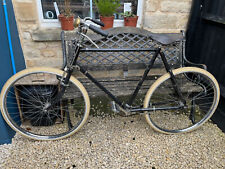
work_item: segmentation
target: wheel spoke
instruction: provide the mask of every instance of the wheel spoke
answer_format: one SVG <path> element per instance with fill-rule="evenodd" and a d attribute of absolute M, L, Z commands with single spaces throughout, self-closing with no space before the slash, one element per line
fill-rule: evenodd
<path fill-rule="evenodd" d="M 177 84 L 186 103 L 182 109 L 178 110 L 161 110 L 155 111 L 146 115 L 146 119 L 149 124 L 155 129 L 162 132 L 167 133 L 174 133 L 185 132 L 190 131 L 197 128 L 201 125 L 212 115 L 215 110 L 218 103 L 217 82 L 213 79 L 211 79 L 207 72 L 203 70 L 195 68 L 192 69 L 188 68 L 180 68 L 174 76 L 176 77 Z M 165 76 L 159 81 L 155 82 L 153 91 L 150 95 L 148 103 L 149 107 L 157 109 L 168 107 L 173 107 L 179 105 L 182 103 L 179 97 L 175 93 L 174 89 L 170 80 L 171 79 Z M 194 123 L 192 122 L 194 118 Z"/>
<path fill-rule="evenodd" d="M 60 98 L 59 102 L 52 105 L 51 104 L 56 97 L 58 93 L 60 88 L 60 84 L 56 77 L 62 77 L 62 72 L 56 69 L 49 68 L 44 71 L 33 69 L 28 71 L 24 70 L 22 76 L 16 74 L 13 79 L 4 92 L 3 105 L 3 112 L 6 118 L 15 129 L 19 132 L 24 134 L 29 137 L 34 139 L 45 140 L 52 140 L 65 137 L 77 131 L 79 126 L 83 125 L 87 118 L 89 112 L 90 106 L 87 107 L 87 102 L 88 98 L 87 94 L 84 94 L 84 89 L 81 90 L 80 85 L 75 81 L 70 79 L 67 89 L 69 93 L 65 92 L 62 98 Z M 65 118 L 70 119 L 70 121 L 64 120 Z M 48 72 L 49 69 L 53 71 Z M 80 114 L 77 116 L 77 112 Z M 70 126 L 68 129 L 68 125 Z"/>

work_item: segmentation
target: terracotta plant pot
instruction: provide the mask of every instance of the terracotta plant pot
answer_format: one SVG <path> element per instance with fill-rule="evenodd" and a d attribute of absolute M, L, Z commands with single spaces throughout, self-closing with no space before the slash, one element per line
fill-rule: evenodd
<path fill-rule="evenodd" d="M 68 16 L 70 17 L 65 16 L 62 14 L 61 13 L 58 17 L 59 21 L 61 22 L 61 26 L 62 30 L 73 30 L 74 28 L 73 24 L 74 22 L 74 16 Z"/>
<path fill-rule="evenodd" d="M 138 16 L 134 16 L 136 17 L 125 17 L 124 20 L 124 25 L 127 26 L 136 27 L 138 18 Z"/>
<path fill-rule="evenodd" d="M 107 17 L 100 16 L 100 21 L 102 21 L 103 22 L 105 26 L 100 28 L 104 30 L 107 29 L 112 28 L 113 27 L 114 17 L 115 16 Z"/>

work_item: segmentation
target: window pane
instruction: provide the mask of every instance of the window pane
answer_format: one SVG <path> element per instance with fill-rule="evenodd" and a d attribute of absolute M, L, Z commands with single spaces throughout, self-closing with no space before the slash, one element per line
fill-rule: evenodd
<path fill-rule="evenodd" d="M 64 0 L 41 0 L 42 4 L 43 15 L 44 19 L 57 19 L 57 18 L 53 2 L 57 2 L 58 7 L 60 12 L 63 12 L 64 10 Z M 75 17 L 79 16 L 82 18 L 89 16 L 91 16 L 90 13 L 90 4 L 91 0 L 72 0 L 71 3 L 71 9 L 72 11 L 75 15 Z M 132 9 L 134 14 L 138 13 L 137 12 L 137 8 L 138 0 L 121 0 L 121 6 L 118 8 L 117 13 L 113 14 L 115 15 L 115 19 L 120 19 L 122 18 L 120 14 L 121 13 L 123 13 L 124 6 L 123 4 L 128 2 L 132 3 Z M 96 7 L 94 3 L 94 0 L 92 0 L 92 17 L 98 19 L 99 17 L 99 15 Z"/>
<path fill-rule="evenodd" d="M 121 5 L 118 9 L 116 15 L 115 13 L 115 18 L 118 19 L 122 19 L 122 16 L 120 14 L 124 12 L 124 3 L 131 3 L 132 5 L 132 10 L 133 14 L 137 15 L 135 14 L 137 14 L 137 10 L 138 0 L 120 0 L 121 4 Z"/>
<path fill-rule="evenodd" d="M 64 11 L 64 0 L 41 0 L 42 4 L 43 14 L 44 19 L 57 19 L 56 13 L 55 10 L 53 3 L 53 2 L 57 2 L 57 3 L 59 10 L 60 13 Z M 71 1 L 71 9 L 75 16 L 80 16 L 82 18 L 89 16 L 90 16 L 90 1 L 88 0 L 75 0 Z M 53 14 L 53 18 L 52 16 Z"/>
<path fill-rule="evenodd" d="M 41 0 L 42 4 L 43 15 L 44 19 L 57 19 L 56 13 L 55 10 L 53 3 L 53 1 L 51 0 Z"/>

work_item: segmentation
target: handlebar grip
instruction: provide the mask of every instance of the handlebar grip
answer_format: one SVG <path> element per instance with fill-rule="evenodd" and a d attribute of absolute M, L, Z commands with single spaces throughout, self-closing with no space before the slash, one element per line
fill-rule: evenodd
<path fill-rule="evenodd" d="M 93 25 L 89 25 L 89 28 L 93 31 L 97 33 L 102 35 L 103 36 L 107 37 L 108 36 L 108 32 L 101 29 Z"/>
<path fill-rule="evenodd" d="M 93 19 L 91 19 L 92 23 L 93 21 L 94 23 L 99 25 L 100 26 L 104 27 L 104 23 L 100 21 Z"/>

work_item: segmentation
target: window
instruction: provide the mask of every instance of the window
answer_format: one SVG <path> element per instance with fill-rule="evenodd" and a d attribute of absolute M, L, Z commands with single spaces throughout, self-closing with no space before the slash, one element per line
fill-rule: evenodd
<path fill-rule="evenodd" d="M 64 4 L 64 0 L 37 0 L 38 9 L 39 15 L 39 19 L 41 27 L 59 27 L 60 25 L 59 20 L 58 22 L 56 11 L 54 6 L 54 2 L 56 2 L 60 12 Z M 88 16 L 96 19 L 100 18 L 96 7 L 94 3 L 94 0 L 71 0 L 71 5 L 72 11 L 75 15 L 76 16 L 74 17 L 79 16 L 83 18 Z M 121 13 L 123 13 L 124 9 L 124 3 L 131 3 L 132 5 L 132 11 L 139 16 L 139 20 L 141 20 L 142 10 L 142 1 L 144 0 L 121 0 L 121 5 L 118 10 L 116 14 L 114 14 L 115 18 L 114 25 L 115 27 L 119 26 L 123 26 L 123 20 L 120 14 Z"/>

